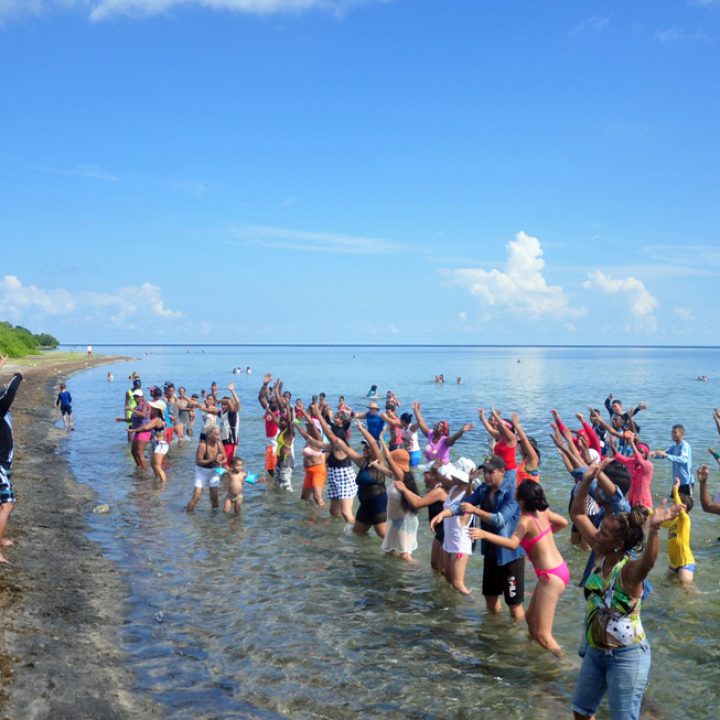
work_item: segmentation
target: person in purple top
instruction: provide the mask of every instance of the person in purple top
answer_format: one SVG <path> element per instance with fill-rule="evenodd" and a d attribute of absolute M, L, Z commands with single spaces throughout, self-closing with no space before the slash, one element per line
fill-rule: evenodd
<path fill-rule="evenodd" d="M 14 445 L 11 415 L 9 411 L 22 380 L 22 374 L 15 373 L 6 387 L 0 386 L 0 564 L 9 562 L 2 553 L 2 549 L 14 545 L 12 541 L 4 537 L 5 532 L 15 503 L 15 498 L 11 478 L 11 469 L 14 452 Z M 0 371 L 7 359 L 0 355 Z"/>

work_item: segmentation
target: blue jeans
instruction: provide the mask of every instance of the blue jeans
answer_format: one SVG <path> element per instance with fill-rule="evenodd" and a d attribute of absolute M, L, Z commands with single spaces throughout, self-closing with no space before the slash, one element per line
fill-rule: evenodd
<path fill-rule="evenodd" d="M 642 698 L 647 684 L 651 660 L 650 647 L 645 641 L 631 646 L 607 651 L 585 646 L 585 653 L 581 647 L 580 653 L 583 660 L 572 706 L 575 712 L 590 717 L 595 714 L 606 691 L 609 697 L 610 715 L 613 720 L 638 720 Z"/>

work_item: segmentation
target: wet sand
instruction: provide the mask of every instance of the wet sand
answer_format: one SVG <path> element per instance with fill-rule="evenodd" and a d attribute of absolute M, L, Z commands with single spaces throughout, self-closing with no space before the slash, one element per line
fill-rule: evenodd
<path fill-rule="evenodd" d="M 3 552 L 11 564 L 0 566 L 0 606 L 4 631 L 0 640 L 0 718 L 14 720 L 87 720 L 163 717 L 162 711 L 148 698 L 133 691 L 136 683 L 118 639 L 126 588 L 117 568 L 101 556 L 100 547 L 88 540 L 85 517 L 97 503 L 91 488 L 77 483 L 61 451 L 66 431 L 55 427 L 58 414 L 53 405 L 57 383 L 91 364 L 107 363 L 111 358 L 63 358 L 58 362 L 35 367 L 6 365 L 0 379 L 5 383 L 13 372 L 22 372 L 24 379 L 12 408 L 15 442 L 13 477 L 17 501 L 6 535 L 17 543 Z"/>

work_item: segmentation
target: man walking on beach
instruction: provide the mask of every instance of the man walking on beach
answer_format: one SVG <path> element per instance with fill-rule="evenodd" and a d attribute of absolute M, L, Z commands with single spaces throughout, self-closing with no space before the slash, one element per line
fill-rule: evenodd
<path fill-rule="evenodd" d="M 9 411 L 17 391 L 22 381 L 21 373 L 15 373 L 7 387 L 0 388 L 0 563 L 8 563 L 1 550 L 14 544 L 12 541 L 4 537 L 4 534 L 14 507 L 15 497 L 11 480 L 11 468 L 13 457 L 13 443 L 12 420 Z M 7 358 L 0 355 L 0 371 L 4 365 Z"/>

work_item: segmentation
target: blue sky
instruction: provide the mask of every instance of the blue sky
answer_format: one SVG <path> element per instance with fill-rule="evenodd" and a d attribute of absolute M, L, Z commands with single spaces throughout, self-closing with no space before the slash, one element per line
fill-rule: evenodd
<path fill-rule="evenodd" d="M 720 1 L 458 0 L 0 0 L 0 184 L 0 317 L 73 343 L 134 342 L 542 343 L 717 344 L 716 286 L 720 272 L 720 142 Z"/>

